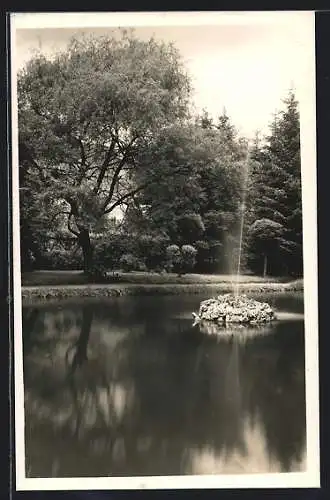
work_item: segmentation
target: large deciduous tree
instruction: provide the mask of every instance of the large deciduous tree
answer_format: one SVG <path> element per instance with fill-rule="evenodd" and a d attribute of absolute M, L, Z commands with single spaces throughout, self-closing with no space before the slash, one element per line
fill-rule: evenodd
<path fill-rule="evenodd" d="M 73 39 L 66 51 L 49 58 L 39 55 L 31 59 L 18 76 L 18 107 L 20 158 L 20 168 L 24 171 L 22 189 L 33 185 L 33 204 L 38 206 L 50 225 L 65 227 L 75 237 L 83 252 L 85 272 L 91 270 L 93 259 L 93 235 L 101 231 L 107 221 L 107 217 L 150 184 L 164 177 L 169 178 L 179 170 L 180 165 L 167 163 L 166 168 L 159 165 L 159 155 L 155 154 L 157 142 L 162 141 L 171 128 L 186 117 L 189 94 L 189 82 L 178 53 L 173 46 L 151 40 L 144 42 L 124 33 L 121 38 L 89 38 Z M 21 209 L 23 216 L 28 207 L 26 198 L 21 197 Z"/>
<path fill-rule="evenodd" d="M 165 179 L 151 185 L 136 197 L 136 204 L 129 209 L 125 222 L 133 231 L 143 227 L 146 232 L 167 235 L 175 245 L 191 244 L 198 248 L 197 269 L 202 271 L 227 270 L 228 266 L 227 257 L 224 253 L 230 234 L 235 233 L 239 212 L 239 206 L 242 195 L 242 176 L 246 154 L 246 145 L 236 134 L 227 115 L 220 116 L 218 125 L 214 123 L 205 110 L 202 115 L 179 130 L 171 137 L 167 136 L 166 147 L 162 153 L 162 157 L 180 167 L 180 174 L 168 183 Z M 158 156 L 162 148 L 158 147 Z"/>

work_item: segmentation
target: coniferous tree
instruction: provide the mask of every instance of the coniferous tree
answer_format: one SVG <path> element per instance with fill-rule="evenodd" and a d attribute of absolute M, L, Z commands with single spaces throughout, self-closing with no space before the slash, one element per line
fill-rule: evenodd
<path fill-rule="evenodd" d="M 302 212 L 301 189 L 300 156 L 300 132 L 298 104 L 292 91 L 284 101 L 285 109 L 275 115 L 271 127 L 271 133 L 263 147 L 255 141 L 252 151 L 254 166 L 252 176 L 253 203 L 251 209 L 250 221 L 251 225 L 249 234 L 250 246 L 250 263 L 254 270 L 262 271 L 265 266 L 264 262 L 267 257 L 267 272 L 274 274 L 283 274 L 302 275 Z M 276 225 L 277 231 L 268 230 L 270 225 Z M 273 250 L 272 255 L 267 255 L 267 250 L 270 246 Z M 260 251 L 262 241 L 266 243 L 264 251 Z M 263 223 L 255 224 L 256 221 L 268 221 L 267 225 Z M 265 235 L 261 234 L 261 227 L 265 227 Z M 258 229 L 257 233 L 253 230 L 256 226 Z M 275 240 L 271 243 L 268 238 Z"/>

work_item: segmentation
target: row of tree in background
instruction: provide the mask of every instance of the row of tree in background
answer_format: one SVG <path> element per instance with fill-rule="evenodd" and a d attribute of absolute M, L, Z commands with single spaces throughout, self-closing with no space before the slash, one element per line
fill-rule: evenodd
<path fill-rule="evenodd" d="M 245 213 L 243 237 L 242 262 L 245 269 L 256 273 L 294 275 L 302 275 L 302 225 L 299 126 L 298 105 L 292 91 L 284 101 L 284 109 L 274 116 L 269 137 L 261 139 L 257 135 L 252 148 L 236 131 L 225 111 L 216 122 L 204 111 L 201 116 L 192 116 L 190 109 L 190 82 L 178 53 L 173 46 L 151 40 L 144 42 L 124 33 L 120 39 L 94 38 L 74 40 L 65 52 L 48 59 L 41 55 L 33 58 L 19 74 L 18 87 L 21 241 L 22 269 L 38 268 L 75 269 L 83 267 L 86 272 L 94 275 L 110 269 L 171 271 L 180 272 L 234 272 L 237 266 L 241 217 Z"/>

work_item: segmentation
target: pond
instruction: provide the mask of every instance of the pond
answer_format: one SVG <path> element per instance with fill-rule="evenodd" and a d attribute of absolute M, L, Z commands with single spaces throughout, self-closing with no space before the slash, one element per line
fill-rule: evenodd
<path fill-rule="evenodd" d="M 280 320 L 268 326 L 264 334 L 243 340 L 227 336 L 223 338 L 201 333 L 198 325 L 193 328 L 192 311 L 197 311 L 203 295 L 140 297 L 123 297 L 104 300 L 66 301 L 23 308 L 26 473 L 27 477 L 139 476 L 193 474 L 234 474 L 305 471 L 306 451 L 303 294 L 273 295 L 255 298 L 266 300 L 280 312 Z"/>

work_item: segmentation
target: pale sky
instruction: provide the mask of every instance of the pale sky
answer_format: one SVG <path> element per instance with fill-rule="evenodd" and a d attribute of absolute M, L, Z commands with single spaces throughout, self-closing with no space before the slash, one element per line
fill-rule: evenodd
<path fill-rule="evenodd" d="M 272 18 L 265 21 L 242 14 L 240 18 L 234 18 L 217 24 L 210 19 L 210 24 L 177 25 L 150 25 L 150 18 L 146 26 L 134 26 L 136 35 L 146 40 L 152 36 L 175 44 L 181 54 L 191 78 L 194 89 L 193 100 L 198 111 L 204 108 L 216 119 L 224 108 L 241 134 L 252 137 L 257 129 L 265 132 L 274 112 L 281 107 L 281 100 L 292 87 L 296 90 L 298 100 L 303 96 L 305 84 L 311 71 L 311 53 L 314 49 L 314 43 L 312 18 L 303 13 L 274 13 Z M 71 36 L 81 33 L 94 33 L 100 35 L 113 33 L 113 25 L 92 28 L 92 23 L 84 28 L 73 28 L 66 21 L 65 28 L 52 27 L 16 29 L 16 60 L 19 68 L 30 58 L 33 51 L 39 49 L 48 54 L 65 48 Z M 46 26 L 40 23 L 33 26 Z"/>

